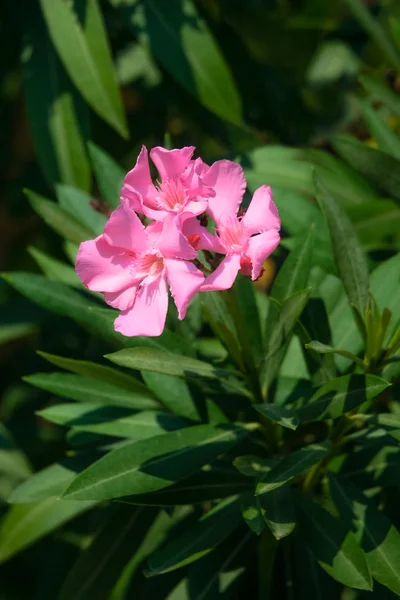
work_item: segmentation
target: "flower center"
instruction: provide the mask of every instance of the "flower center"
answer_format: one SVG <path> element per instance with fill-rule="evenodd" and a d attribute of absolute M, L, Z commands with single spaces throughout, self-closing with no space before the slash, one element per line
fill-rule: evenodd
<path fill-rule="evenodd" d="M 180 178 L 175 179 L 168 179 L 158 184 L 157 188 L 158 192 L 157 202 L 160 208 L 170 210 L 178 211 L 185 205 L 188 199 L 187 193 Z"/>
<path fill-rule="evenodd" d="M 241 219 L 239 219 L 236 217 L 230 217 L 219 223 L 218 230 L 218 234 L 222 243 L 228 252 L 236 253 L 245 251 L 248 243 L 249 236 Z"/>
<path fill-rule="evenodd" d="M 163 273 L 164 267 L 164 261 L 162 256 L 156 251 L 145 253 L 138 256 L 134 262 L 134 276 L 136 281 L 143 285 L 150 283 L 159 277 Z"/>

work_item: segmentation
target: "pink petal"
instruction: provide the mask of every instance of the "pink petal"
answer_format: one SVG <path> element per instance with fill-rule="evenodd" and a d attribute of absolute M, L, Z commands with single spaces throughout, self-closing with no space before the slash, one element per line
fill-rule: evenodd
<path fill-rule="evenodd" d="M 126 174 L 121 192 L 121 200 L 129 200 L 133 209 L 137 210 L 136 206 L 139 201 L 137 194 L 138 194 L 144 199 L 153 196 L 156 192 L 153 184 L 151 178 L 148 159 L 148 153 L 146 147 L 142 145 L 135 167 Z"/>
<path fill-rule="evenodd" d="M 253 267 L 252 270 L 252 279 L 254 280 L 259 277 L 265 260 L 275 249 L 278 245 L 280 240 L 279 232 L 273 229 L 250 238 L 247 252 L 252 262 Z"/>
<path fill-rule="evenodd" d="M 181 321 L 185 317 L 188 305 L 193 297 L 200 288 L 204 280 L 204 274 L 191 263 L 183 260 L 167 259 L 165 262 L 168 281 L 170 286 L 171 292 L 178 310 L 178 316 Z"/>
<path fill-rule="evenodd" d="M 105 227 L 104 236 L 108 243 L 113 246 L 136 252 L 144 252 L 148 247 L 148 243 L 144 227 L 140 220 L 134 211 L 125 200 L 111 215 Z"/>
<path fill-rule="evenodd" d="M 230 254 L 232 255 L 227 255 L 214 272 L 206 278 L 204 283 L 201 288 L 201 291 L 211 291 L 228 289 L 232 287 L 240 267 L 240 254 Z"/>
<path fill-rule="evenodd" d="M 150 156 L 156 167 L 160 175 L 162 180 L 169 178 L 176 178 L 188 165 L 196 147 L 190 146 L 179 149 L 168 150 L 162 147 L 154 147 L 150 152 Z"/>
<path fill-rule="evenodd" d="M 197 253 L 182 232 L 181 215 L 170 215 L 164 220 L 162 232 L 156 243 L 156 246 L 163 256 L 167 258 L 179 258 L 187 260 L 193 259 L 197 257 Z"/>
<path fill-rule="evenodd" d="M 225 249 L 220 242 L 219 238 L 208 231 L 206 227 L 201 226 L 197 219 L 185 212 L 182 216 L 183 223 L 182 228 L 183 233 L 185 236 L 196 250 L 207 250 L 219 253 L 225 253 Z M 190 241 L 193 240 L 193 243 Z"/>
<path fill-rule="evenodd" d="M 242 167 L 236 163 L 228 160 L 221 160 L 212 164 L 210 168 L 203 176 L 203 181 L 215 190 L 215 197 L 209 199 L 208 204 L 209 205 L 208 212 L 217 224 L 221 218 L 226 218 L 236 214 L 246 188 L 246 182 Z"/>
<path fill-rule="evenodd" d="M 205 212 L 208 206 L 208 204 L 207 200 L 195 201 L 191 200 L 184 206 L 184 211 L 193 214 L 191 215 L 197 216 Z"/>
<path fill-rule="evenodd" d="M 161 276 L 158 280 L 146 286 L 141 287 L 138 292 L 133 307 L 121 313 L 115 321 L 114 326 L 115 330 L 126 336 L 159 336 L 163 331 L 165 323 L 168 306 L 168 294 L 166 282 Z"/>
<path fill-rule="evenodd" d="M 132 257 L 124 255 L 117 254 L 115 249 L 108 244 L 103 235 L 80 244 L 76 262 L 76 271 L 79 277 L 88 288 L 93 291 L 104 292 L 118 292 L 124 289 L 132 283 L 133 279 L 130 271 L 130 267 L 132 263 Z"/>
<path fill-rule="evenodd" d="M 243 222 L 250 234 L 258 233 L 272 229 L 279 230 L 281 224 L 277 208 L 273 200 L 271 187 L 264 185 L 255 191 L 252 199 L 245 215 L 243 218 Z"/>
<path fill-rule="evenodd" d="M 119 292 L 110 292 L 104 293 L 104 298 L 105 302 L 114 308 L 124 311 L 132 307 L 135 301 L 135 297 L 137 292 L 137 286 L 132 284 L 127 288 Z"/>

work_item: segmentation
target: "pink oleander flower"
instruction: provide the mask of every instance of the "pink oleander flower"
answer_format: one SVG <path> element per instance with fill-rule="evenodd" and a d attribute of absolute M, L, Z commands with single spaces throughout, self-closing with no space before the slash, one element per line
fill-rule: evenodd
<path fill-rule="evenodd" d="M 120 198 L 128 200 L 135 211 L 144 213 L 147 217 L 162 222 L 169 214 L 178 215 L 185 213 L 198 216 L 206 210 L 208 199 L 214 195 L 214 190 L 202 177 L 210 168 L 199 158 L 193 161 L 192 157 L 195 148 L 191 146 L 180 149 L 167 150 L 161 147 L 155 147 L 150 152 L 150 156 L 159 173 L 160 178 L 154 186 L 150 172 L 147 149 L 143 145 L 135 166 L 125 177 Z"/>
<path fill-rule="evenodd" d="M 93 240 L 84 242 L 80 245 L 76 265 L 77 274 L 86 286 L 93 291 L 102 292 L 107 303 L 121 311 L 115 322 L 115 330 L 127 336 L 159 336 L 164 328 L 168 305 L 168 283 L 177 308 L 179 318 L 183 319 L 190 301 L 200 287 L 204 279 L 203 273 L 191 262 L 197 254 L 179 229 L 177 220 L 170 216 L 165 216 L 164 223 L 154 222 L 145 228 L 127 200 L 122 199 L 121 205 L 112 214 L 105 227 L 104 233 Z"/>

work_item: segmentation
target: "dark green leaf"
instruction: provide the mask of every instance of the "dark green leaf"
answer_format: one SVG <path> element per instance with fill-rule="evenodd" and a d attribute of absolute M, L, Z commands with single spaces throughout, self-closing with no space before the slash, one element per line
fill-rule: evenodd
<path fill-rule="evenodd" d="M 149 565 L 145 575 L 152 576 L 173 570 L 197 560 L 209 552 L 220 543 L 237 527 L 241 518 L 239 500 L 235 497 L 226 500 L 216 506 L 199 520 L 196 524 L 174 539 L 170 540 L 166 545 L 152 555 L 149 559 Z"/>
<path fill-rule="evenodd" d="M 159 490 L 195 473 L 205 464 L 240 441 L 247 433 L 246 428 L 223 426 L 199 425 L 128 444 L 114 450 L 79 475 L 64 494 L 69 499 L 107 499 Z"/>
<path fill-rule="evenodd" d="M 328 446 L 323 444 L 311 444 L 293 452 L 279 461 L 268 473 L 261 478 L 256 488 L 256 494 L 259 495 L 267 493 L 283 485 L 288 481 L 299 475 L 317 463 L 327 454 Z"/>
<path fill-rule="evenodd" d="M 296 429 L 299 423 L 299 419 L 295 411 L 281 406 L 270 404 L 255 404 L 254 407 L 259 413 L 271 420 L 279 424 L 284 427 L 294 430 Z"/>
<path fill-rule="evenodd" d="M 36 248 L 28 247 L 28 252 L 34 259 L 48 279 L 58 281 L 79 289 L 84 287 L 73 268 L 66 264 L 47 255 Z"/>
<path fill-rule="evenodd" d="M 391 111 L 400 117 L 400 99 L 396 93 L 388 88 L 378 81 L 368 76 L 364 75 L 360 77 L 360 83 L 363 85 L 365 89 L 377 99 L 383 102 Z"/>
<path fill-rule="evenodd" d="M 288 536 L 292 533 L 296 525 L 295 514 L 292 496 L 292 492 L 290 486 L 283 486 L 258 497 L 265 521 L 276 539 L 278 540 Z"/>
<path fill-rule="evenodd" d="M 265 522 L 258 497 L 253 494 L 243 495 L 241 502 L 241 512 L 244 519 L 252 531 L 258 535 L 262 533 L 266 526 Z"/>
<path fill-rule="evenodd" d="M 329 193 L 316 175 L 315 180 L 317 199 L 326 218 L 331 238 L 332 245 L 338 272 L 350 301 L 364 314 L 368 296 L 369 277 L 367 261 L 360 243 L 349 219 L 343 210 Z"/>
<path fill-rule="evenodd" d="M 228 351 L 234 361 L 240 368 L 244 368 L 241 350 L 238 339 L 237 331 L 234 323 L 220 295 L 216 292 L 211 292 L 203 295 L 202 300 L 205 316 L 209 324 L 215 335 L 222 343 Z"/>
<path fill-rule="evenodd" d="M 190 389 L 186 381 L 178 377 L 145 371 L 142 374 L 144 380 L 148 387 L 162 403 L 167 408 L 175 414 L 182 417 L 196 421 L 200 421 L 200 416 L 196 405 L 192 397 Z"/>
<path fill-rule="evenodd" d="M 397 135 L 392 131 L 383 118 L 368 102 L 359 99 L 359 103 L 361 107 L 361 111 L 371 135 L 376 141 L 380 150 L 389 154 L 398 159 L 400 159 L 400 141 Z"/>
<path fill-rule="evenodd" d="M 367 590 L 372 590 L 372 582 L 365 556 L 354 535 L 343 522 L 333 517 L 325 510 L 316 503 L 300 495 L 297 499 L 298 513 L 298 523 L 301 528 L 305 541 L 322 567 L 336 580 L 352 588 Z"/>
<path fill-rule="evenodd" d="M 120 192 L 125 174 L 123 170 L 107 153 L 92 142 L 89 142 L 88 147 L 91 160 L 99 188 L 104 200 L 113 208 L 117 208 L 120 202 Z"/>
<path fill-rule="evenodd" d="M 337 349 L 322 343 L 314 340 L 306 344 L 306 348 L 322 354 L 337 354 L 342 356 L 364 367 L 364 362 L 359 358 L 350 352 L 345 350 Z"/>
<path fill-rule="evenodd" d="M 90 230 L 96 236 L 102 233 L 107 220 L 105 216 L 97 211 L 91 206 L 92 198 L 85 192 L 68 185 L 60 184 L 56 186 L 56 192 L 59 204 L 63 210 L 80 222 L 82 226 Z"/>
<path fill-rule="evenodd" d="M 52 41 L 67 72 L 82 95 L 95 112 L 124 137 L 128 137 L 127 128 L 119 90 L 117 84 L 111 55 L 106 32 L 97 0 L 79 1 L 73 5 L 65 0 L 40 0 L 41 6 Z"/>

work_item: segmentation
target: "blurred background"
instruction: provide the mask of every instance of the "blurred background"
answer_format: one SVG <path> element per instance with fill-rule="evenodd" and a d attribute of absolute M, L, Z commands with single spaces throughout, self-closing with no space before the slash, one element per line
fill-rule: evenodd
<path fill-rule="evenodd" d="M 0 245 L 0 270 L 43 271 L 57 279 L 58 261 L 73 263 L 73 231 L 66 246 L 56 232 L 60 227 L 48 211 L 43 222 L 37 213 L 41 197 L 51 201 L 76 194 L 69 210 L 88 201 L 100 216 L 107 213 L 110 195 L 118 193 L 99 184 L 102 169 L 113 171 L 117 179 L 133 166 L 141 145 L 197 146 L 197 153 L 208 162 L 223 156 L 240 159 L 249 172 L 251 185 L 273 184 L 286 233 L 296 233 L 292 219 L 285 220 L 287 206 L 299 206 L 298 220 L 307 220 L 301 199 L 312 197 L 311 165 L 317 163 L 329 170 L 329 156 L 317 150 L 338 154 L 331 141 L 337 133 L 348 133 L 371 147 L 377 146 L 380 122 L 393 134 L 400 132 L 400 116 L 374 96 L 374 80 L 394 97 L 400 94 L 400 2 L 394 0 L 145 0 L 4 0 L 0 5 Z M 51 394 L 36 390 L 22 380 L 23 375 L 50 369 L 35 350 L 79 358 L 98 358 L 108 349 L 67 319 L 48 312 L 18 295 L 2 278 L 0 288 L 0 513 L 7 511 L 5 500 L 13 486 L 32 469 L 37 470 L 62 456 L 67 447 L 62 430 L 35 416 L 35 411 L 52 401 Z M 75 554 L 73 534 L 83 539 L 93 525 L 83 516 L 73 533 L 61 530 L 55 537 L 43 540 L 0 567 L 0 600 L 55 599 L 58 584 L 68 570 Z M 370 239 L 371 216 L 350 213 L 357 223 L 362 217 L 361 236 L 368 249 L 383 256 L 399 244 L 399 214 L 377 243 Z M 284 245 L 269 262 L 259 287 L 265 290 L 286 251 Z"/>

